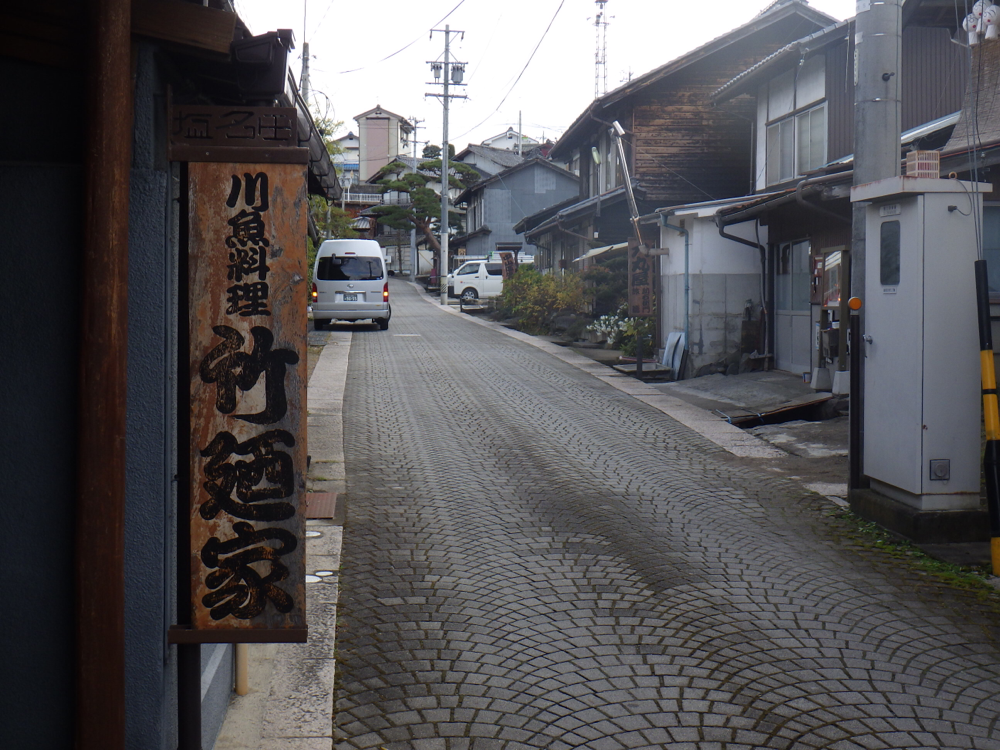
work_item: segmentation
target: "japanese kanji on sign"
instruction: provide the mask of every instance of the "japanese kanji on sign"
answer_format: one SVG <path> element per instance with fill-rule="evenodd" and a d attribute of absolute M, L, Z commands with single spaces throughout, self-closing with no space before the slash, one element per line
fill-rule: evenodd
<path fill-rule="evenodd" d="M 307 212 L 305 167 L 300 164 L 199 162 L 188 165 L 188 256 L 190 412 L 190 543 L 192 631 L 214 631 L 211 640 L 305 640 L 304 517 L 306 457 L 306 268 L 305 247 Z"/>

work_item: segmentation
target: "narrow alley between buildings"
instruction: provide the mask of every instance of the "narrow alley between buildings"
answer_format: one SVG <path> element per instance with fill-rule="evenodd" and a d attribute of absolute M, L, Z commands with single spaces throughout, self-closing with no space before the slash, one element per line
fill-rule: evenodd
<path fill-rule="evenodd" d="M 394 750 L 490 750 L 586 748 L 1000 748 L 1000 616 L 990 603 L 954 589 L 865 543 L 836 506 L 792 481 L 757 470 L 664 413 L 547 353 L 472 320 L 434 308 L 410 283 L 392 282 L 393 319 L 387 332 L 358 326 L 353 335 L 343 404 L 347 486 L 337 641 L 334 747 Z"/>

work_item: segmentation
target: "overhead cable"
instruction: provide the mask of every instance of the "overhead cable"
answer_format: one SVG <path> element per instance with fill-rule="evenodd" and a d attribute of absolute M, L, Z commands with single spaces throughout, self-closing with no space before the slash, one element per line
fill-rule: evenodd
<path fill-rule="evenodd" d="M 403 47 L 372 64 L 375 65 L 382 63 L 403 52 L 417 42 L 423 39 L 423 34 Z M 437 22 L 433 26 L 438 26 L 449 17 L 460 7 L 464 4 L 465 0 L 460 0 L 456 6 Z M 338 74 L 346 74 L 365 70 L 368 66 L 364 66 L 357 68 L 338 72 Z"/>
<path fill-rule="evenodd" d="M 565 0 L 561 0 L 559 5 L 539 41 L 512 85 L 496 108 L 479 123 L 455 138 L 460 138 L 466 135 L 481 126 L 501 108 L 526 71 L 538 50 L 545 39 L 564 4 Z"/>

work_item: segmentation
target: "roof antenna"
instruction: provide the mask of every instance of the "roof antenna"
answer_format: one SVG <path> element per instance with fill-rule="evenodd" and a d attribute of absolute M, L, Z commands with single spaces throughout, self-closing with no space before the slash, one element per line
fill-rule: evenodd
<path fill-rule="evenodd" d="M 595 20 L 596 38 L 595 69 L 595 99 L 607 92 L 607 67 L 606 44 L 606 31 L 608 24 L 608 17 L 604 9 L 609 0 L 595 0 L 598 10 Z"/>

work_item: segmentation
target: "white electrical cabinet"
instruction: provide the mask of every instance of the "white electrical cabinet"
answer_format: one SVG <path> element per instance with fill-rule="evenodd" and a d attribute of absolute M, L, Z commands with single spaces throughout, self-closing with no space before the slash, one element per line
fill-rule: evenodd
<path fill-rule="evenodd" d="M 977 223 L 981 227 L 981 194 L 992 187 L 953 180 L 895 177 L 853 188 L 852 201 L 871 201 L 866 210 L 866 237 L 865 342 L 852 344 L 852 352 L 863 352 L 865 359 L 864 398 L 864 471 L 875 491 L 920 510 L 954 510 L 980 507 L 980 366 L 974 268 L 977 257 Z"/>

